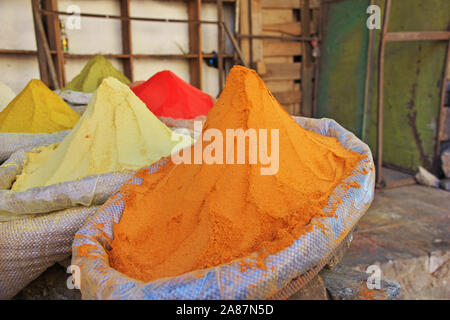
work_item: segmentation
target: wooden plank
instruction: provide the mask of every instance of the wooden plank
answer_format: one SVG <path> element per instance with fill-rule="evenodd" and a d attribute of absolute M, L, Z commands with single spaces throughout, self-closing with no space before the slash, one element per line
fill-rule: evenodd
<path fill-rule="evenodd" d="M 187 2 L 191 0 L 153 0 L 151 1 L 162 2 L 166 2 L 164 3 L 171 2 Z M 223 3 L 227 3 L 232 4 L 238 2 L 235 0 L 222 0 Z M 203 3 L 209 3 L 216 4 L 216 0 L 202 0 Z"/>
<path fill-rule="evenodd" d="M 201 90 L 202 88 L 202 62 L 203 58 L 201 49 L 202 47 L 201 24 L 196 22 L 190 22 L 188 27 L 189 35 L 189 53 L 193 54 L 197 54 L 197 58 L 189 61 L 190 83 Z M 201 0 L 190 0 L 188 3 L 188 20 L 201 20 Z"/>
<path fill-rule="evenodd" d="M 39 56 L 43 50 L 43 58 L 42 65 L 44 68 L 48 68 L 48 73 L 52 86 L 49 87 L 52 89 L 59 89 L 60 87 L 51 54 L 47 36 L 43 23 L 41 14 L 40 13 L 40 2 L 38 1 L 32 0 L 32 7 L 33 15 L 35 23 L 36 41 L 43 46 L 38 46 L 38 54 Z"/>
<path fill-rule="evenodd" d="M 318 91 L 319 87 L 320 65 L 320 42 L 314 42 L 318 50 L 314 54 L 314 50 L 313 48 L 314 64 L 314 75 L 313 96 L 312 117 L 317 117 L 318 103 L 318 96 L 319 98 Z M 321 19 L 322 14 L 322 10 L 319 6 L 319 8 L 312 10 L 313 15 L 312 28 L 311 32 L 321 38 L 322 32 L 321 28 L 322 26 L 320 22 L 322 18 Z"/>
<path fill-rule="evenodd" d="M 251 35 L 261 35 L 262 31 L 262 20 L 261 5 L 260 0 L 250 0 L 251 14 Z M 254 67 L 258 62 L 263 60 L 263 41 L 260 39 L 251 39 L 251 45 L 252 61 L 251 66 Z"/>
<path fill-rule="evenodd" d="M 292 9 L 263 9 L 261 10 L 262 16 L 262 23 L 263 25 L 280 23 L 284 23 L 288 22 L 293 21 L 293 13 Z"/>
<path fill-rule="evenodd" d="M 57 16 L 53 15 L 46 15 L 45 18 L 47 34 L 48 34 L 49 46 L 51 51 L 56 53 L 52 57 L 55 69 L 60 87 L 64 87 L 66 82 L 65 75 L 64 61 L 64 57 L 62 48 L 61 43 L 61 33 L 59 20 Z M 41 2 L 43 7 L 48 10 L 58 10 L 57 0 L 45 0 Z"/>
<path fill-rule="evenodd" d="M 123 54 L 129 54 L 130 56 L 122 61 L 123 65 L 124 73 L 133 83 L 134 79 L 134 71 L 133 66 L 132 47 L 131 20 L 121 20 L 122 47 Z M 121 16 L 130 17 L 130 0 L 120 0 L 120 10 Z"/>
<path fill-rule="evenodd" d="M 300 1 L 298 0 L 261 0 L 261 4 L 263 8 L 283 8 L 296 9 L 300 8 Z M 310 4 L 311 8 L 318 8 L 320 5 L 320 0 L 311 0 Z"/>
<path fill-rule="evenodd" d="M 187 2 L 191 0 L 153 0 L 151 1 L 162 2 L 166 2 L 164 3 L 171 2 Z M 222 0 L 223 3 L 232 4 L 236 3 L 238 1 L 234 0 Z M 202 0 L 203 3 L 207 3 L 216 4 L 216 0 Z"/>
<path fill-rule="evenodd" d="M 448 63 L 447 66 L 447 72 L 446 70 L 447 74 L 447 80 L 450 81 L 450 63 Z"/>
<path fill-rule="evenodd" d="M 310 8 L 315 9 L 319 9 L 321 5 L 321 0 L 311 0 L 310 3 Z"/>
<path fill-rule="evenodd" d="M 440 141 L 445 141 L 450 140 L 450 108 L 448 107 L 444 107 L 442 116 L 443 118 L 443 124 L 440 136 Z"/>
<path fill-rule="evenodd" d="M 286 57 L 266 57 L 264 58 L 264 62 L 265 64 L 274 63 L 292 63 L 293 61 L 293 57 L 289 56 L 284 56 Z"/>
<path fill-rule="evenodd" d="M 290 42 L 274 40 L 263 40 L 263 53 L 264 57 L 283 56 L 291 56 L 303 54 L 302 53 L 301 43 L 297 42 Z"/>
<path fill-rule="evenodd" d="M 50 86 L 50 79 L 46 61 L 46 59 L 44 51 L 44 45 L 42 41 L 40 41 L 40 35 L 38 29 L 37 22 L 37 18 L 35 14 L 36 10 L 39 10 L 39 1 L 37 0 L 31 0 L 33 15 L 34 26 L 36 42 L 37 50 L 37 56 L 41 81 L 47 85 L 48 86 Z"/>
<path fill-rule="evenodd" d="M 301 29 L 302 31 L 301 22 L 296 21 L 292 21 L 294 22 L 281 23 L 269 24 L 263 25 L 263 33 L 261 34 L 268 35 L 278 35 L 282 34 L 286 35 L 299 36 L 302 34 Z M 317 27 L 318 22 L 315 20 L 310 20 L 310 35 L 313 35 L 317 33 Z"/>
<path fill-rule="evenodd" d="M 294 82 L 291 80 L 266 80 L 268 81 L 264 81 L 266 85 L 272 93 L 273 92 L 280 92 L 294 90 Z"/>
<path fill-rule="evenodd" d="M 265 66 L 260 65 L 260 69 L 257 70 L 260 74 L 264 80 L 291 80 L 300 79 L 301 63 L 269 63 L 263 65 Z"/>
<path fill-rule="evenodd" d="M 170 23 L 170 22 L 177 23 L 197 23 L 206 24 L 217 25 L 217 21 L 194 19 L 183 19 L 161 18 L 137 17 L 127 17 L 119 15 L 106 14 L 88 13 L 83 13 L 83 12 L 78 15 L 81 17 L 98 18 L 120 20 L 143 21 L 153 22 L 157 22 Z M 73 14 L 63 11 L 41 10 L 41 14 L 48 14 L 57 15 L 70 16 Z"/>
<path fill-rule="evenodd" d="M 217 0 L 217 18 L 220 23 L 219 22 L 218 29 L 218 77 L 219 93 L 223 90 L 224 86 L 224 62 L 223 57 L 225 42 L 224 33 L 224 29 L 222 23 L 224 20 L 223 9 L 223 5 L 222 0 Z"/>
<path fill-rule="evenodd" d="M 292 35 L 300 35 L 301 33 L 301 22 L 293 21 L 291 22 L 280 23 L 268 24 L 264 24 L 262 28 L 263 34 L 278 34 L 282 33 Z"/>
<path fill-rule="evenodd" d="M 312 48 L 310 44 L 306 42 L 302 42 L 302 47 L 303 52 L 302 59 L 302 85 L 301 92 L 302 90 L 301 110 L 299 110 L 297 115 L 301 115 L 311 117 L 313 108 L 313 84 L 314 68 L 312 54 Z M 302 35 L 305 36 L 309 36 L 311 33 L 310 26 L 311 22 L 310 17 L 310 0 L 303 0 L 302 5 L 301 13 Z"/>
<path fill-rule="evenodd" d="M 437 123 L 437 130 L 435 142 L 435 155 L 433 161 L 433 167 L 435 172 L 439 172 L 440 167 L 439 162 L 439 156 L 441 152 L 441 138 L 444 134 L 446 117 L 444 109 L 449 109 L 445 107 L 445 100 L 447 85 L 446 81 L 447 77 L 447 70 L 446 66 L 450 63 L 450 39 L 447 43 L 446 52 L 446 56 L 444 62 L 444 66 L 441 81 L 441 94 L 438 114 Z"/>
<path fill-rule="evenodd" d="M 282 104 L 282 105 L 286 111 L 287 112 L 291 115 L 294 115 L 295 108 L 295 104 Z"/>
<path fill-rule="evenodd" d="M 312 13 L 311 30 L 311 33 L 314 34 L 319 34 L 320 26 L 320 21 L 321 9 L 319 8 L 315 9 L 311 9 Z M 310 6 L 312 5 L 310 1 Z"/>
<path fill-rule="evenodd" d="M 390 32 L 386 33 L 385 37 L 385 41 L 419 41 L 424 40 L 422 41 L 431 40 L 450 40 L 450 31 L 433 31 L 427 32 Z"/>
<path fill-rule="evenodd" d="M 240 8 L 240 25 L 239 23 L 240 30 L 239 34 L 250 34 L 250 10 L 249 1 L 247 0 L 240 0 L 239 4 Z M 245 61 L 250 62 L 251 58 L 250 49 L 250 39 L 241 39 L 240 42 L 240 46 L 243 58 Z"/>
<path fill-rule="evenodd" d="M 198 54 L 132 54 L 131 56 L 136 59 L 153 58 L 176 59 L 198 59 Z M 66 59 L 89 59 L 99 54 L 74 54 L 66 53 L 64 55 Z M 130 57 L 130 54 L 120 54 L 102 53 L 102 57 L 103 56 L 107 58 L 126 59 Z M 212 58 L 216 55 L 212 54 L 202 54 L 202 57 L 207 58 Z M 231 54 L 227 54 L 223 56 L 230 59 L 232 56 Z M 0 50 L 0 53 L 2 53 L 2 50 Z"/>
<path fill-rule="evenodd" d="M 132 54 L 131 56 L 136 59 L 137 58 L 156 58 L 179 59 L 197 59 L 199 55 L 195 54 Z M 0 54 L 25 55 L 37 55 L 37 50 L 28 50 L 6 49 L 0 49 Z M 82 59 L 91 58 L 99 54 L 81 54 L 63 53 L 64 57 L 67 59 Z M 129 54 L 122 54 L 102 53 L 102 57 L 103 56 L 107 58 L 112 58 L 125 59 L 129 57 Z M 203 53 L 202 56 L 205 58 L 211 58 L 215 56 L 214 54 Z M 233 58 L 233 54 L 224 54 L 224 58 Z M 53 55 L 57 54 L 54 49 L 49 52 Z"/>
<path fill-rule="evenodd" d="M 380 40 L 378 68 L 378 96 L 377 119 L 377 141 L 376 152 L 377 156 L 376 161 L 376 186 L 380 188 L 383 184 L 382 166 L 383 164 L 383 111 L 384 89 L 384 71 L 385 37 L 387 33 L 388 28 L 391 4 L 391 0 L 386 0 L 382 30 L 380 36 Z"/>
<path fill-rule="evenodd" d="M 299 8 L 299 0 L 285 0 L 279 1 L 281 0 L 261 0 L 261 6 L 264 8 L 286 8 L 288 9 Z"/>
<path fill-rule="evenodd" d="M 261 6 L 264 8 L 268 8 L 272 9 L 276 8 L 295 9 L 300 9 L 300 0 L 261 0 Z M 310 7 L 316 9 L 320 7 L 320 0 L 311 0 Z"/>
<path fill-rule="evenodd" d="M 287 91 L 285 92 L 271 92 L 281 105 L 287 104 L 293 104 L 301 100 L 301 92 L 299 91 Z"/>
<path fill-rule="evenodd" d="M 4 54 L 19 55 L 36 55 L 37 53 L 37 51 L 35 50 L 26 50 L 8 49 L 0 49 L 0 54 Z"/>

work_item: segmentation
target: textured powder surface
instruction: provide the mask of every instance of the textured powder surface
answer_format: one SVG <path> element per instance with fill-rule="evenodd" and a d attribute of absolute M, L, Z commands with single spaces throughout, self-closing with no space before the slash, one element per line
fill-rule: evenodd
<path fill-rule="evenodd" d="M 105 78 L 109 77 L 113 77 L 125 84 L 129 84 L 130 80 L 123 74 L 112 65 L 105 57 L 99 55 L 90 59 L 79 74 L 75 77 L 66 86 L 63 90 L 69 90 L 85 92 L 89 93 L 95 91 Z"/>
<path fill-rule="evenodd" d="M 204 129 L 216 128 L 225 135 L 225 129 L 279 129 L 279 171 L 274 175 L 260 175 L 261 164 L 175 164 L 171 161 L 162 169 L 152 174 L 140 173 L 144 180 L 142 186 L 128 185 L 123 187 L 125 198 L 125 208 L 120 222 L 114 225 L 114 239 L 111 245 L 110 262 L 115 269 L 133 278 L 146 281 L 173 276 L 200 269 L 212 267 L 258 252 L 260 257 L 277 252 L 287 247 L 308 230 L 308 225 L 313 217 L 328 216 L 333 213 L 324 211 L 335 188 L 349 175 L 363 156 L 343 148 L 337 139 L 306 130 L 299 126 L 275 99 L 255 72 L 236 65 L 231 71 L 222 94 L 208 115 Z M 203 141 L 203 151 L 210 145 Z M 271 149 L 270 133 L 268 147 L 269 153 Z M 359 187 L 355 184 L 348 187 Z"/>
<path fill-rule="evenodd" d="M 14 184 L 12 190 L 21 191 L 38 186 L 44 186 L 66 181 L 76 180 L 91 174 L 99 174 L 116 171 L 137 170 L 156 161 L 170 154 L 178 143 L 177 139 L 185 137 L 174 133 L 165 125 L 155 117 L 127 86 L 113 78 L 107 78 L 102 83 L 91 99 L 86 111 L 78 123 L 67 137 L 60 144 L 44 148 L 40 153 L 28 153 L 28 160 L 22 173 Z M 185 141 L 185 146 L 193 142 L 190 138 Z"/>
<path fill-rule="evenodd" d="M 168 117 L 176 119 L 192 119 L 202 115 L 207 115 L 213 104 L 212 98 L 208 95 L 180 78 L 170 71 L 166 70 L 157 73 L 145 82 L 133 88 L 133 92 L 139 97 L 156 116 L 160 117 Z"/>
<path fill-rule="evenodd" d="M 0 112 L 8 105 L 11 100 L 13 100 L 16 95 L 15 94 L 8 86 L 1 82 L 0 83 Z"/>
<path fill-rule="evenodd" d="M 4 110 L 0 112 L 0 132 L 33 133 L 49 133 L 71 129 L 81 117 L 71 107 L 64 102 L 62 98 L 45 86 L 43 82 L 37 79 L 32 79 L 27 85 L 8 105 Z"/>

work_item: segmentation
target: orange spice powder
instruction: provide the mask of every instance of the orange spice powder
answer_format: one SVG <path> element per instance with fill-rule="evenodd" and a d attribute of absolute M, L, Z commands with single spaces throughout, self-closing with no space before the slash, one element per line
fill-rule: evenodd
<path fill-rule="evenodd" d="M 174 164 L 169 158 L 166 166 L 153 174 L 140 173 L 144 180 L 141 186 L 125 185 L 122 190 L 125 195 L 125 208 L 120 222 L 114 225 L 114 237 L 109 254 L 111 265 L 117 270 L 133 278 L 145 281 L 180 275 L 187 272 L 217 266 L 254 253 L 260 253 L 255 266 L 264 268 L 263 257 L 277 252 L 289 246 L 304 233 L 312 229 L 306 227 L 314 217 L 322 217 L 334 214 L 324 210 L 334 189 L 353 171 L 356 165 L 364 156 L 345 149 L 335 137 L 327 137 L 299 126 L 271 94 L 263 82 L 254 71 L 237 66 L 231 70 L 222 94 L 208 115 L 203 131 L 214 127 L 225 135 L 225 129 L 279 129 L 279 169 L 275 175 L 261 175 L 261 164 L 249 164 L 247 151 L 245 164 Z M 355 183 L 347 183 L 346 188 L 360 187 Z M 268 148 L 270 153 L 272 141 L 268 141 Z M 243 264 L 242 271 L 250 266 Z M 209 146 L 203 142 L 203 150 Z"/>

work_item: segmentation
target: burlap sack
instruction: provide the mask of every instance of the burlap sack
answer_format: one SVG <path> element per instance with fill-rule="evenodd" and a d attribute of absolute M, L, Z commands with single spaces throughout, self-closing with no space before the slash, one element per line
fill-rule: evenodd
<path fill-rule="evenodd" d="M 49 133 L 42 133 L 38 134 L 32 133 L 0 133 L 0 164 L 9 158 L 15 151 L 26 148 L 50 145 L 63 140 L 66 135 L 70 132 L 70 130 L 63 131 L 47 134 Z"/>
<path fill-rule="evenodd" d="M 194 124 L 197 120 L 197 122 L 201 122 L 203 125 L 206 120 L 206 116 L 199 116 L 193 119 L 176 119 L 168 117 L 164 117 L 160 116 L 158 119 L 171 128 L 186 128 L 191 130 L 195 130 Z"/>
<path fill-rule="evenodd" d="M 87 93 L 69 90 L 61 90 L 58 89 L 53 91 L 58 94 L 69 106 L 81 116 L 85 111 L 89 102 L 92 97 L 93 93 Z"/>
<path fill-rule="evenodd" d="M 71 108 L 75 111 L 81 116 L 83 115 L 83 114 L 86 110 L 87 109 L 87 105 L 70 105 Z"/>
<path fill-rule="evenodd" d="M 27 158 L 27 152 L 40 152 L 40 148 L 29 147 L 14 152 L 7 161 L 0 166 L 0 299 L 11 298 L 54 263 L 70 257 L 71 251 L 71 245 L 75 233 L 83 224 L 121 185 L 132 177 L 135 172 L 116 172 L 98 175 L 92 175 L 79 180 L 66 182 L 44 187 L 38 187 L 19 192 L 14 192 L 10 190 L 17 176 L 22 172 L 23 166 Z M 196 135 L 193 130 L 177 127 L 176 132 L 192 135 L 193 139 Z"/>
<path fill-rule="evenodd" d="M 93 93 L 88 93 L 69 90 L 59 90 L 54 90 L 55 94 L 56 93 L 67 102 L 72 105 L 87 105 L 92 97 Z"/>
<path fill-rule="evenodd" d="M 76 234 L 73 245 L 72 264 L 80 267 L 79 277 L 83 299 L 263 299 L 277 296 L 278 292 L 290 284 L 293 279 L 311 279 L 305 276 L 312 270 L 323 267 L 324 263 L 354 227 L 367 210 L 373 200 L 375 175 L 371 151 L 369 147 L 334 121 L 329 119 L 311 119 L 298 117 L 294 119 L 303 127 L 328 136 L 337 137 L 344 147 L 361 154 L 366 154 L 368 158 L 358 163 L 353 175 L 345 179 L 345 182 L 357 181 L 361 187 L 348 189 L 338 185 L 331 197 L 330 202 L 337 197 L 343 201 L 336 210 L 336 217 L 329 217 L 311 220 L 312 224 L 320 223 L 324 228 L 316 228 L 300 237 L 291 246 L 276 254 L 266 257 L 267 271 L 259 269 L 252 269 L 242 272 L 240 263 L 245 262 L 251 257 L 242 258 L 230 263 L 211 268 L 188 273 L 175 277 L 170 277 L 146 283 L 128 277 L 112 268 L 109 263 L 108 255 L 109 245 L 114 238 L 113 225 L 120 221 L 124 206 L 120 193 L 105 203 Z M 158 170 L 165 164 L 161 161 L 149 167 L 149 174 Z M 88 256 L 78 254 L 80 246 L 88 245 Z M 133 176 L 129 183 L 138 184 L 142 183 L 142 179 Z"/>
<path fill-rule="evenodd" d="M 95 213 L 99 206 L 92 206 L 88 207 L 76 207 L 45 214 L 29 216 L 6 222 L 0 222 L 0 299 L 9 299 L 13 297 L 48 268 L 56 263 L 70 256 L 71 252 L 71 247 L 74 235 L 87 219 Z"/>
<path fill-rule="evenodd" d="M 9 160 L 0 167 L 0 197 L 0 299 L 7 299 L 12 297 L 53 264 L 70 256 L 71 252 L 71 245 L 75 233 L 92 214 L 126 181 L 132 176 L 133 172 L 122 173 L 122 172 L 94 175 L 75 181 L 61 183 L 45 187 L 38 187 L 20 192 L 14 192 L 9 190 L 16 177 L 22 170 L 26 155 L 25 150 L 19 150 L 11 156 Z"/>

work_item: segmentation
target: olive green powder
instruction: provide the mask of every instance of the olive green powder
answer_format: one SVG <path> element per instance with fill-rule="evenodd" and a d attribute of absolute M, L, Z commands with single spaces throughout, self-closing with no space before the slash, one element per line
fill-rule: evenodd
<path fill-rule="evenodd" d="M 113 77 L 125 84 L 129 85 L 130 80 L 123 74 L 118 70 L 104 57 L 100 55 L 97 55 L 89 60 L 80 73 L 69 82 L 63 90 L 68 90 L 79 91 L 89 93 L 95 91 L 104 79 L 109 77 Z"/>

